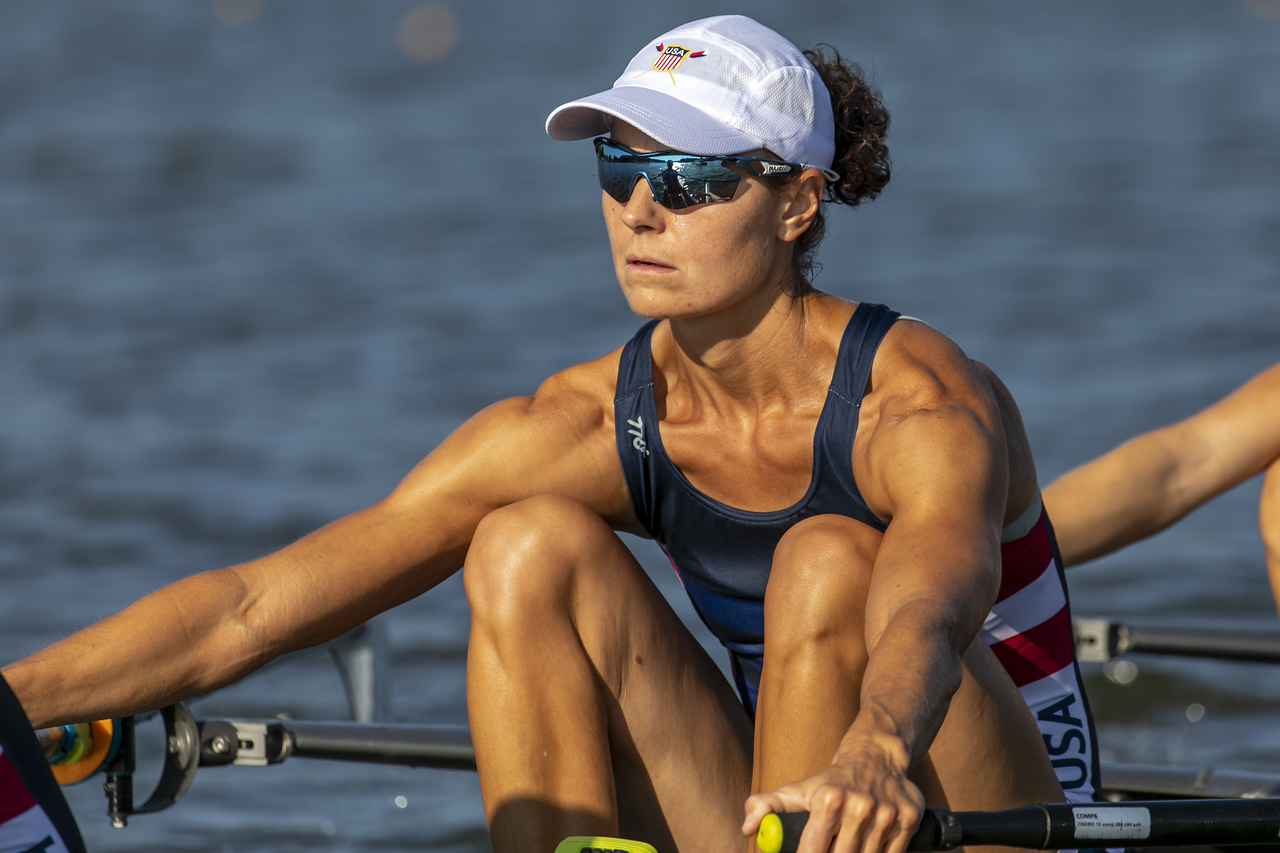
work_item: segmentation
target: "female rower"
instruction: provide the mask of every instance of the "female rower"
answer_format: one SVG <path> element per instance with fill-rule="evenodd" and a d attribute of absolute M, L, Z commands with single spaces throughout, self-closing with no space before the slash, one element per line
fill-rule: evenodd
<path fill-rule="evenodd" d="M 618 278 L 632 310 L 650 320 L 623 349 L 550 377 L 532 397 L 503 401 L 478 414 L 428 456 L 389 497 L 258 561 L 190 577 L 5 670 L 36 725 L 137 712 L 222 686 L 284 652 L 322 642 L 435 585 L 462 566 L 472 617 L 468 664 L 468 707 L 487 819 L 496 851 L 550 851 L 563 836 L 630 834 L 664 850 L 742 850 L 767 811 L 811 811 L 801 850 L 901 852 L 925 805 L 988 810 L 1095 794 L 1094 737 L 1074 663 L 1065 592 L 1019 413 L 999 380 L 940 333 L 877 305 L 850 303 L 814 290 L 808 279 L 827 200 L 853 205 L 876 196 L 888 179 L 885 108 L 853 68 L 794 46 L 750 19 L 731 16 L 694 21 L 645 44 L 610 90 L 557 108 L 546 128 L 555 139 L 595 138 L 603 209 Z M 677 618 L 615 533 L 652 535 L 669 555 L 699 613 L 730 652 L 737 693 Z"/>

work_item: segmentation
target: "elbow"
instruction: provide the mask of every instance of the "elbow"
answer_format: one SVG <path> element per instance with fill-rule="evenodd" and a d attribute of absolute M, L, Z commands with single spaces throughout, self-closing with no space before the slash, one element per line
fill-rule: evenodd
<path fill-rule="evenodd" d="M 282 643 L 273 639 L 269 627 L 272 621 L 237 566 L 195 575 L 183 583 L 188 584 L 173 614 L 189 653 L 179 656 L 188 662 L 186 676 L 191 692 L 203 693 L 222 687 L 254 671 L 284 651 Z"/>

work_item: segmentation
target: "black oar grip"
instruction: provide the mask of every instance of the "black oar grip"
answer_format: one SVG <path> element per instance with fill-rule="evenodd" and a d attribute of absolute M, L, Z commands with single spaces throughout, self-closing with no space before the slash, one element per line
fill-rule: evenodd
<path fill-rule="evenodd" d="M 951 812 L 940 809 L 927 809 L 906 850 L 916 853 L 951 850 L 961 845 L 1013 847 L 1034 850 L 1053 850 L 1065 848 L 1167 847 L 1271 844 L 1280 834 L 1280 799 L 1204 799 L 1200 800 L 1130 801 L 1115 803 L 1061 803 L 1024 807 L 995 812 Z M 767 833 L 764 821 L 757 840 L 763 853 L 794 853 L 808 816 L 805 812 L 766 817 L 773 831 Z"/>
<path fill-rule="evenodd" d="M 809 818 L 809 812 L 793 812 L 766 816 L 757 835 L 757 845 L 763 853 L 795 853 L 803 830 Z M 924 811 L 919 825 L 905 849 L 911 853 L 950 849 L 959 842 L 958 825 L 953 833 L 946 832 L 950 812 L 929 809 Z M 775 818 L 777 822 L 770 826 L 766 823 Z M 948 835 L 955 835 L 954 840 Z"/>

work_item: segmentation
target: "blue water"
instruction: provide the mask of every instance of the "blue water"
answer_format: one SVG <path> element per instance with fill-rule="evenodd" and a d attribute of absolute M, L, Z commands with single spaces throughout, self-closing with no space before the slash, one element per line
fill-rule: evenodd
<path fill-rule="evenodd" d="M 901 0 L 892 4 L 813 2 L 455 3 L 460 39 L 441 62 L 415 65 L 396 48 L 396 27 L 415 4 L 397 1 L 272 0 L 246 25 L 219 24 L 207 3 L 121 0 L 108 4 L 21 0 L 0 5 L 0 661 L 16 659 L 180 576 L 258 556 L 382 496 L 433 446 L 482 405 L 531 390 L 551 372 L 615 348 L 638 326 L 614 284 L 588 146 L 552 143 L 541 132 L 546 112 L 563 101 L 606 87 L 645 40 L 686 19 L 732 11 L 753 15 L 804 45 L 828 41 L 875 72 L 893 114 L 894 177 L 883 198 L 856 212 L 833 210 L 819 287 L 849 298 L 882 301 L 940 327 L 1002 376 L 1021 404 L 1043 482 L 1133 435 L 1203 407 L 1280 357 L 1280 17 L 1274 0 L 1028 3 Z M 70 790 L 91 849 L 213 851 L 487 849 L 473 774 L 296 761 L 278 767 L 205 770 L 178 808 L 110 830 L 96 782 Z M 1280 770 L 1279 677 L 1266 667 L 1140 662 L 1143 674 L 1126 689 L 1089 674 L 1107 756 Z M 1077 613 L 1274 619 L 1256 528 L 1256 480 L 1191 517 L 1176 530 L 1070 575 Z M 467 612 L 453 582 L 383 617 L 393 652 L 393 718 L 461 723 Z M 321 655 L 273 668 L 198 704 L 199 714 L 335 718 L 347 710 L 336 673 Z M 632 543 L 671 595 L 679 594 L 650 544 Z M 1194 725 L 1183 712 L 1194 701 L 1208 710 Z"/>

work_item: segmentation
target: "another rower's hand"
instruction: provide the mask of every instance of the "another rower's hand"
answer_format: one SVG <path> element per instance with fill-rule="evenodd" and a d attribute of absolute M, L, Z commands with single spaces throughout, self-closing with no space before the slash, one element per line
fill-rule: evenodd
<path fill-rule="evenodd" d="M 743 834 L 753 836 L 765 814 L 804 811 L 811 812 L 796 853 L 902 853 L 918 825 L 925 806 L 923 794 L 907 777 L 906 768 L 887 751 L 868 744 L 851 758 L 841 757 L 836 763 L 813 776 L 781 787 L 772 792 L 753 795 L 746 801 Z"/>

